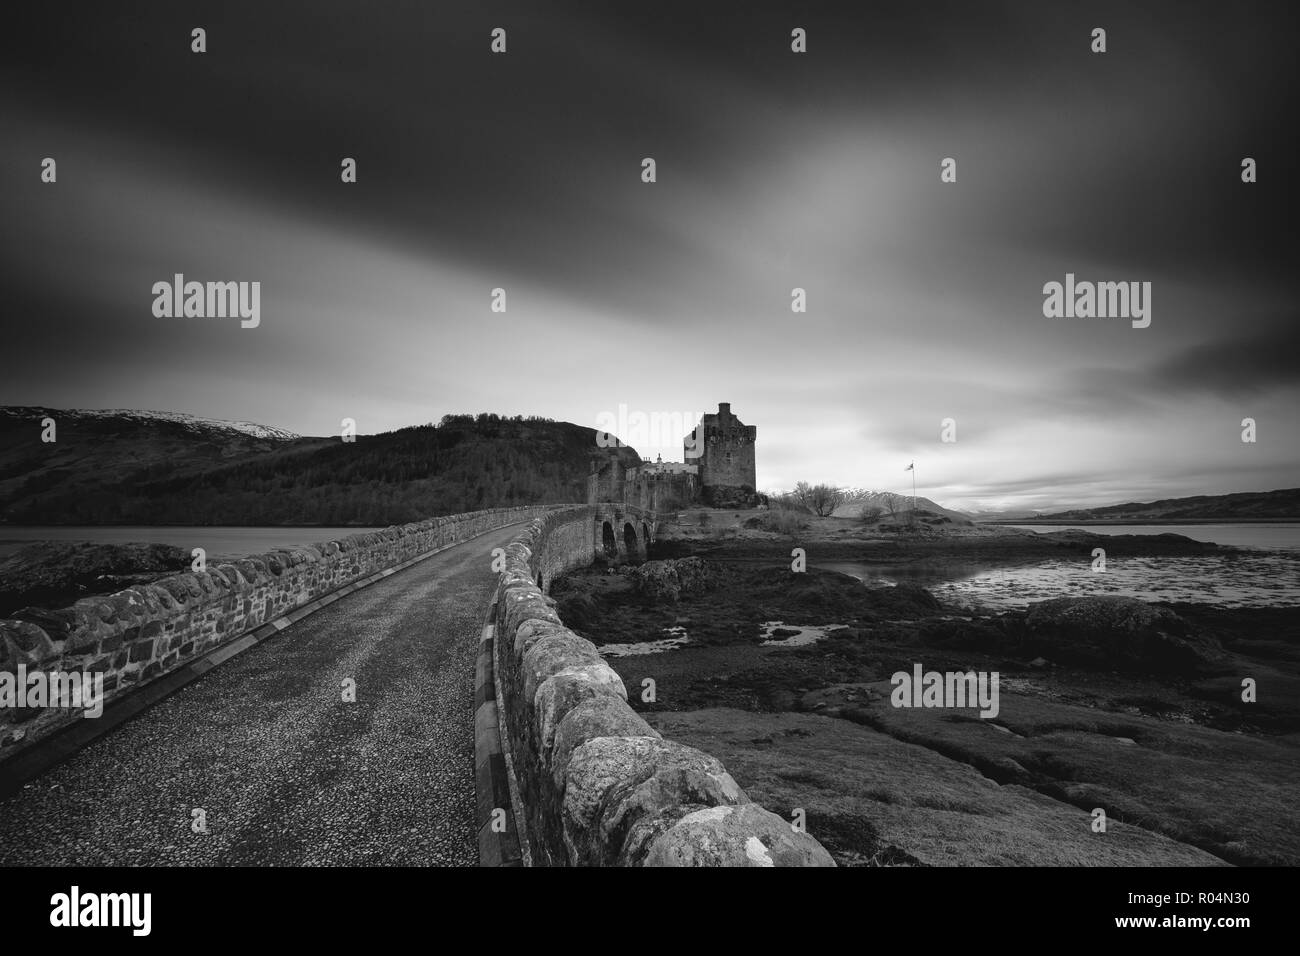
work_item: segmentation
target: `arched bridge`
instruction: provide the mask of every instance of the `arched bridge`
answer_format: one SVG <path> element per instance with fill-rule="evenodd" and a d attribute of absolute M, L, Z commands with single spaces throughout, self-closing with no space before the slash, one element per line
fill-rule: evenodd
<path fill-rule="evenodd" d="M 475 863 L 473 705 L 476 643 L 501 570 L 493 558 L 539 515 L 564 512 L 574 540 L 565 543 L 565 564 L 641 561 L 657 529 L 655 514 L 633 506 L 575 504 L 472 512 L 241 559 L 77 603 L 70 608 L 0 619 L 0 672 L 96 673 L 103 678 L 103 716 L 87 721 L 79 709 L 0 707 L 0 863 L 286 864 L 384 862 Z M 192 804 L 181 819 L 140 828 L 138 808 L 158 803 Z M 374 812 L 374 821 L 349 845 L 332 844 L 328 833 Z M 324 810 L 292 809 L 315 787 L 323 787 Z M 208 839 L 190 831 L 192 809 L 204 810 Z M 263 826 L 282 804 L 284 841 Z M 549 588 L 549 571 L 537 573 L 537 585 Z M 46 839 L 55 818 L 60 838 Z M 175 828 L 195 839 L 174 839 Z"/>
<path fill-rule="evenodd" d="M 519 863 L 530 858 L 508 855 L 506 838 L 528 819 L 541 852 L 558 847 L 553 797 L 510 803 L 503 722 L 526 728 L 536 717 L 549 732 L 515 739 L 514 765 L 528 781 L 557 754 L 552 745 L 580 731 L 594 740 L 641 740 L 641 770 L 686 789 L 659 794 L 664 826 L 708 792 L 726 806 L 682 819 L 650 849 L 621 849 L 597 839 L 580 855 L 550 857 L 560 863 L 698 860 L 705 847 L 731 847 L 729 859 L 752 860 L 755 839 L 778 861 L 830 858 L 819 848 L 796 847 L 788 822 L 751 804 L 715 759 L 661 739 L 628 708 L 623 684 L 590 643 L 566 630 L 545 593 L 554 575 L 599 559 L 615 563 L 642 560 L 659 527 L 655 514 L 640 507 L 613 503 L 499 509 L 449 516 L 223 563 L 53 610 L 24 612 L 0 621 L 0 673 L 79 674 L 87 684 L 102 683 L 99 714 L 89 713 L 95 701 L 0 707 L 0 865 L 314 865 Z M 591 768 L 592 779 L 614 781 L 631 766 L 617 754 Z M 494 625 L 511 635 L 498 642 Z"/>
<path fill-rule="evenodd" d="M 657 527 L 655 514 L 639 507 L 616 504 L 591 505 L 594 512 L 592 519 L 593 544 L 595 555 L 613 564 L 646 560 L 649 545 L 655 540 Z"/>

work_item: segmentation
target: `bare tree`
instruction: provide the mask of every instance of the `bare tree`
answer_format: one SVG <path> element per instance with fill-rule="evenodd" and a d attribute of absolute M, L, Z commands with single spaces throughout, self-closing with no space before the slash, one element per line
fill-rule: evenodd
<path fill-rule="evenodd" d="M 885 510 L 891 518 L 897 517 L 900 512 L 905 510 L 906 500 L 904 496 L 891 492 L 883 492 L 880 497 Z"/>
<path fill-rule="evenodd" d="M 820 484 L 813 486 L 805 482 L 799 482 L 795 487 L 793 494 L 798 501 L 819 517 L 825 517 L 830 515 L 841 505 L 845 502 L 847 496 L 843 490 L 835 486 Z"/>
<path fill-rule="evenodd" d="M 768 491 L 767 496 L 770 510 L 777 511 L 794 511 L 807 514 L 808 509 L 800 502 L 792 492 Z"/>

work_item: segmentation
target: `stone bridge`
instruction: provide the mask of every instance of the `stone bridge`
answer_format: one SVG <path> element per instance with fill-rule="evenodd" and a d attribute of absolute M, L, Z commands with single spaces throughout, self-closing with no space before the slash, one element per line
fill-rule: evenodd
<path fill-rule="evenodd" d="M 602 504 L 592 506 L 594 513 L 592 521 L 593 545 L 598 555 L 612 562 L 628 562 L 645 561 L 650 544 L 655 540 L 656 522 L 654 513 L 634 506 L 615 504 Z"/>
<path fill-rule="evenodd" d="M 654 512 L 613 503 L 497 509 L 445 517 L 223 563 L 51 611 L 26 611 L 0 622 L 0 681 L 21 674 L 84 675 L 87 686 L 102 680 L 102 711 L 92 715 L 89 703 L 30 699 L 0 707 L 0 865 L 276 864 L 832 865 L 818 842 L 751 802 L 715 757 L 662 739 L 627 703 L 627 690 L 594 645 L 565 628 L 546 593 L 555 575 L 600 560 L 615 563 L 643 560 L 658 528 Z M 201 810 L 208 829 L 191 831 L 191 814 Z"/>

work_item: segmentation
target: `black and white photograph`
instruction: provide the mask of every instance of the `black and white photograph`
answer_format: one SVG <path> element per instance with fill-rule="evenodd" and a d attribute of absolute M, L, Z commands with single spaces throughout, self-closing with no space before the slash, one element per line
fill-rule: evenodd
<path fill-rule="evenodd" d="M 272 893 L 329 939 L 327 893 L 418 909 L 426 869 L 848 868 L 779 890 L 871 901 L 873 930 L 910 899 L 958 897 L 977 914 L 1012 907 L 1018 928 L 1236 943 L 1268 927 L 1259 892 L 1300 863 L 1300 318 L 1297 306 L 1297 16 L 1285 2 L 569 2 L 146 1 L 16 8 L 0 61 L 0 865 L 13 925 L 76 940 L 194 937 L 182 907 L 247 882 L 250 912 L 273 913 Z M 463 893 L 539 892 L 548 884 L 479 872 Z"/>

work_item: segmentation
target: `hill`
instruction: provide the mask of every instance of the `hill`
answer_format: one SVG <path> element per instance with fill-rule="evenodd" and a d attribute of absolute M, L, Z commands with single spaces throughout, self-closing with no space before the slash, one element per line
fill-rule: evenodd
<path fill-rule="evenodd" d="M 162 413 L 84 411 L 25 407 L 0 409 L 0 521 L 12 524 L 279 525 L 386 525 L 481 508 L 584 500 L 591 459 L 617 455 L 632 463 L 640 460 L 633 448 L 600 449 L 593 429 L 539 418 L 505 418 L 492 414 L 444 416 L 443 421 L 355 439 L 301 437 L 267 426 L 216 421 Z M 40 422 L 47 415 L 57 422 L 57 441 L 42 443 Z"/>
<path fill-rule="evenodd" d="M 1132 522 L 1233 521 L 1300 520 L 1300 488 L 1261 492 L 1255 492 L 1167 499 L 1144 503 L 1128 503 L 1090 509 L 1078 509 L 1036 516 L 1031 522 L 1024 519 L 1017 523 L 1034 523 L 1055 524 L 1086 521 L 1124 523 Z"/>
<path fill-rule="evenodd" d="M 891 492 L 869 491 L 861 489 L 848 489 L 849 499 L 834 512 L 833 517 L 858 517 L 864 508 L 880 508 L 883 514 L 889 515 L 889 500 L 891 496 L 896 500 L 895 508 L 900 512 L 911 510 L 913 503 L 912 495 L 899 495 Z M 926 497 L 916 496 L 915 505 L 919 512 L 929 512 L 962 522 L 969 522 L 970 516 L 962 512 L 944 508 Z"/>

